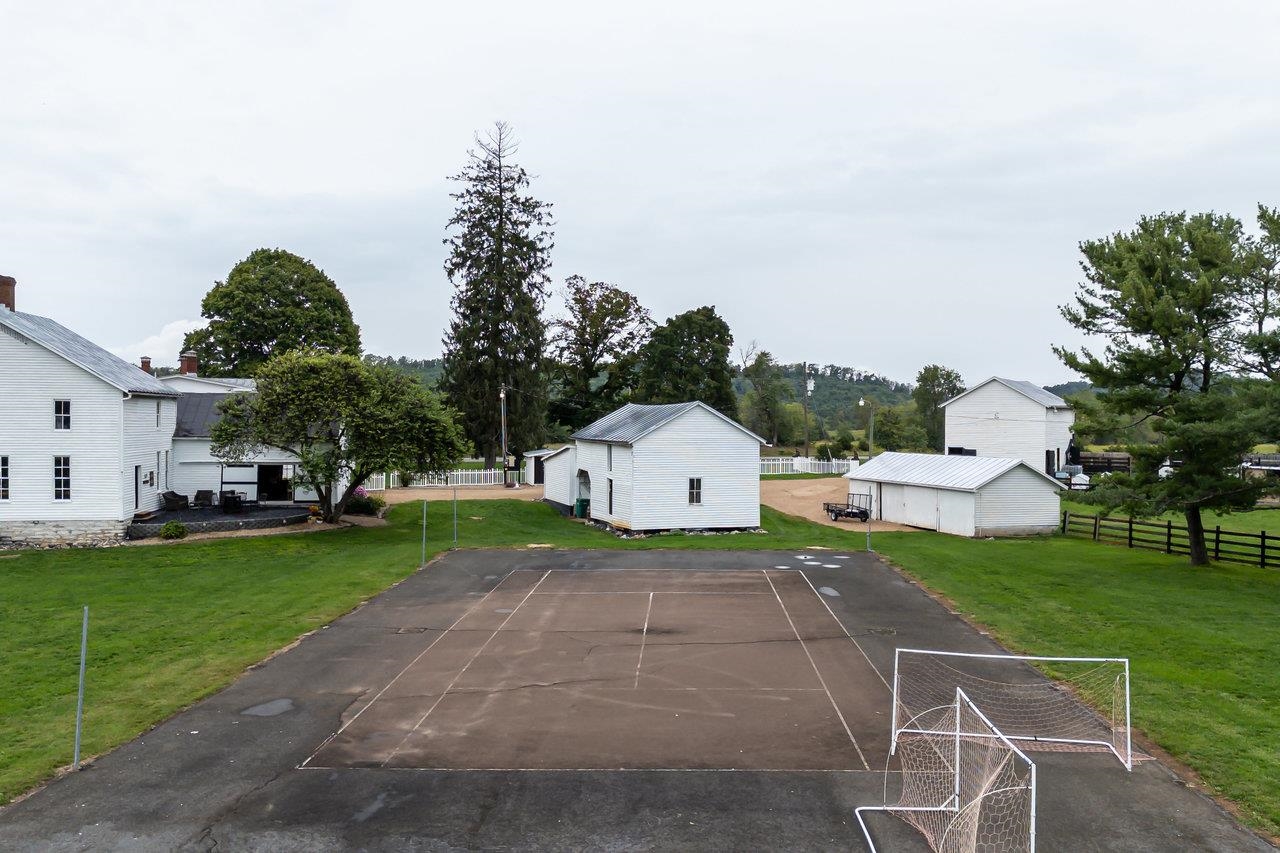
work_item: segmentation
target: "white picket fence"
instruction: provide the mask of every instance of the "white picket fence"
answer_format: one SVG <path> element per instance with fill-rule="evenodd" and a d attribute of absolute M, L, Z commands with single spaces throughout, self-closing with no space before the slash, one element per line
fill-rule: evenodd
<path fill-rule="evenodd" d="M 851 460 L 820 460 L 812 458 L 798 457 L 761 457 L 760 462 L 760 474 L 763 476 L 801 473 L 824 474 L 841 474 L 846 473 L 850 470 Z"/>
<path fill-rule="evenodd" d="M 408 488 L 424 488 L 482 486 L 503 486 L 503 471 L 499 469 L 456 469 L 440 475 L 414 475 L 408 484 Z M 365 486 L 368 491 L 382 491 L 389 487 L 397 487 L 401 484 L 397 473 L 371 475 Z M 522 471 L 512 471 L 509 476 L 517 483 L 522 482 Z"/>

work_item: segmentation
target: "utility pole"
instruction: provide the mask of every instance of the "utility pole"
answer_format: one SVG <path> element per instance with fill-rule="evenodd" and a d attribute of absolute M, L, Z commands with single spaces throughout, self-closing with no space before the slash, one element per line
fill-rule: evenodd
<path fill-rule="evenodd" d="M 507 387 L 504 382 L 500 387 L 501 431 L 502 456 L 501 465 L 503 476 L 503 482 L 504 488 L 507 483 L 507 438 L 506 415 L 506 391 Z"/>
<path fill-rule="evenodd" d="M 874 455 L 874 419 L 875 415 L 874 402 L 863 397 L 858 400 L 858 407 L 869 406 L 868 456 L 869 461 Z"/>
<path fill-rule="evenodd" d="M 805 394 L 803 398 L 804 406 L 805 450 L 805 454 L 806 460 L 810 455 L 809 401 L 814 387 L 814 382 L 809 376 L 809 366 L 806 361 L 803 372 L 805 387 Z"/>

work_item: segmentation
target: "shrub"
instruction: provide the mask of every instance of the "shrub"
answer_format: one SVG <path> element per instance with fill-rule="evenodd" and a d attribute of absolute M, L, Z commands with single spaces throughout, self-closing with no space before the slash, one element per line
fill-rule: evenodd
<path fill-rule="evenodd" d="M 159 535 L 162 539 L 171 540 L 186 538 L 188 531 L 185 525 L 177 521 L 169 521 L 162 525 Z"/>
<path fill-rule="evenodd" d="M 386 500 L 376 495 L 360 495 L 356 494 L 351 497 L 346 506 L 345 510 L 347 514 L 375 516 L 386 504 Z"/>

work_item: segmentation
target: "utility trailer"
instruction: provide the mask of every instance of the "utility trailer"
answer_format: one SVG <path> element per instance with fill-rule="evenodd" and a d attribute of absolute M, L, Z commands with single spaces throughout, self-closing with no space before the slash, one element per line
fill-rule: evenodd
<path fill-rule="evenodd" d="M 823 502 L 823 511 L 833 522 L 843 518 L 847 518 L 862 521 L 868 521 L 870 517 L 870 495 L 850 495 L 846 503 Z"/>

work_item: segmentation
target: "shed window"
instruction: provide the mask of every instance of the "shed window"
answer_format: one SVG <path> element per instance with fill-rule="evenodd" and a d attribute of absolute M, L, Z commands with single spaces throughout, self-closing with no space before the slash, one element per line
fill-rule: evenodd
<path fill-rule="evenodd" d="M 158 398 L 155 402 L 155 425 L 158 429 L 161 425 L 161 402 Z"/>
<path fill-rule="evenodd" d="M 71 465 L 69 456 L 55 456 L 53 470 L 54 500 L 71 500 Z"/>
<path fill-rule="evenodd" d="M 0 456 L 0 500 L 9 500 L 9 458 L 6 456 Z"/>
<path fill-rule="evenodd" d="M 54 414 L 55 418 L 54 427 L 59 430 L 71 430 L 71 401 L 67 400 L 54 400 Z"/>
<path fill-rule="evenodd" d="M 613 445 L 606 445 L 607 471 L 612 472 L 613 468 Z"/>
<path fill-rule="evenodd" d="M 614 482 L 612 478 L 608 478 L 607 502 L 608 506 L 607 511 L 611 517 L 614 513 Z"/>
<path fill-rule="evenodd" d="M 688 482 L 689 484 L 688 492 L 690 505 L 700 505 L 702 502 L 702 478 L 690 478 Z"/>

